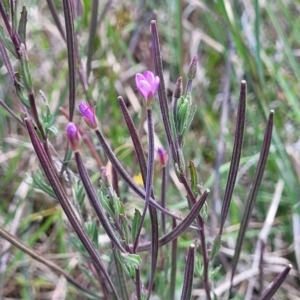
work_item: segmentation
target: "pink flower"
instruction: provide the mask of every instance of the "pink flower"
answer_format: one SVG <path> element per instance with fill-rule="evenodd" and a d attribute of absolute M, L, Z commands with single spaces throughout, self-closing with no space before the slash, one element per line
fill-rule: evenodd
<path fill-rule="evenodd" d="M 162 167 L 166 167 L 168 159 L 168 155 L 164 148 L 160 147 L 158 147 L 157 152 L 158 159 Z"/>
<path fill-rule="evenodd" d="M 79 105 L 79 109 L 80 113 L 83 117 L 86 123 L 91 129 L 95 129 L 98 127 L 98 123 L 97 119 L 95 115 L 95 108 L 93 108 L 86 102 L 81 102 Z"/>
<path fill-rule="evenodd" d="M 154 95 L 159 85 L 160 81 L 158 76 L 154 76 L 154 75 L 151 71 L 147 71 L 142 74 L 141 73 L 137 73 L 135 79 L 137 88 L 139 92 L 146 101 L 149 101 L 147 100 L 153 101 Z"/>
<path fill-rule="evenodd" d="M 73 152 L 78 151 L 80 146 L 80 140 L 77 128 L 75 124 L 71 122 L 69 122 L 66 128 L 66 131 L 67 137 L 70 143 L 70 146 Z"/>

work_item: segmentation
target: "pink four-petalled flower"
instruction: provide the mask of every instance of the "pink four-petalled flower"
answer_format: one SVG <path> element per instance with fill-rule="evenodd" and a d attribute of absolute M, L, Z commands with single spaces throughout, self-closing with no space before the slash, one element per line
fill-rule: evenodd
<path fill-rule="evenodd" d="M 154 76 L 154 75 L 151 71 L 147 71 L 142 74 L 141 73 L 137 73 L 135 79 L 137 88 L 139 92 L 146 101 L 153 101 L 154 95 L 159 85 L 160 81 L 158 76 Z"/>

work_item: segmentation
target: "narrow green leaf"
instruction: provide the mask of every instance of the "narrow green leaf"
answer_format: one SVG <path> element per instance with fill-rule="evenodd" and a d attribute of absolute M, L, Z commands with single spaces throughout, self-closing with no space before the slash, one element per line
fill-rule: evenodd
<path fill-rule="evenodd" d="M 21 68 L 22 73 L 22 77 L 24 84 L 24 85 L 27 90 L 27 91 L 31 91 L 33 89 L 33 85 L 31 75 L 29 68 L 27 52 L 24 44 L 21 44 L 19 51 L 20 56 Z"/>
<path fill-rule="evenodd" d="M 27 11 L 25 6 L 24 5 L 21 12 L 21 16 L 18 28 L 18 32 L 21 39 L 22 43 L 26 45 L 26 34 L 27 16 Z"/>
<path fill-rule="evenodd" d="M 100 200 L 101 204 L 108 215 L 112 218 L 114 217 L 114 211 L 112 207 L 111 206 L 111 202 L 109 198 L 104 195 L 102 190 L 98 190 L 98 192 L 97 192 L 99 200 Z"/>
<path fill-rule="evenodd" d="M 129 232 L 128 221 L 126 217 L 124 216 L 126 215 L 120 214 L 119 217 L 120 226 L 122 230 L 125 240 L 126 244 L 129 244 L 129 237 L 130 233 Z"/>
<path fill-rule="evenodd" d="M 132 223 L 132 228 L 131 232 L 132 236 L 132 241 L 134 242 L 136 238 L 137 233 L 141 218 L 141 214 L 139 210 L 135 209 L 134 217 Z"/>
<path fill-rule="evenodd" d="M 2 26 L 0 26 L 0 39 L 8 51 L 9 50 L 17 59 L 18 57 L 18 53 L 17 55 L 15 47 L 13 43 L 5 34 Z"/>
<path fill-rule="evenodd" d="M 210 257 L 210 260 L 212 260 L 219 251 L 221 246 L 221 236 L 218 234 L 215 239 L 213 245 Z"/>
<path fill-rule="evenodd" d="M 195 196 L 195 198 L 198 194 L 198 186 L 197 188 L 198 182 L 198 177 L 196 169 L 192 160 L 191 162 L 190 160 L 189 165 L 191 180 L 191 187 L 193 192 Z"/>

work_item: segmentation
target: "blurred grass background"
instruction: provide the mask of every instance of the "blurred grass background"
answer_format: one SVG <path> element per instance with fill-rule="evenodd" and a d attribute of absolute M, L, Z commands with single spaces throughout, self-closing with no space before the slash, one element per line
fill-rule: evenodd
<path fill-rule="evenodd" d="M 233 250 L 245 199 L 253 177 L 263 136 L 267 116 L 270 109 L 275 109 L 275 125 L 271 150 L 254 211 L 248 230 L 238 271 L 243 272 L 251 267 L 256 242 L 275 192 L 276 185 L 283 180 L 283 188 L 280 204 L 265 249 L 264 279 L 263 286 L 267 286 L 286 263 L 291 262 L 294 267 L 276 299 L 300 299 L 299 282 L 300 253 L 299 239 L 300 233 L 299 205 L 300 147 L 299 134 L 300 126 L 299 87 L 300 77 L 299 58 L 300 54 L 299 1 L 279 0 L 274 2 L 253 0 L 231 0 L 119 1 L 100 3 L 97 13 L 97 27 L 95 37 L 89 43 L 89 35 L 91 23 L 92 0 L 75 1 L 75 25 L 80 61 L 87 87 L 85 92 L 78 79 L 77 102 L 88 99 L 94 103 L 104 133 L 132 176 L 138 176 L 132 145 L 117 103 L 117 96 L 123 96 L 141 133 L 144 144 L 147 149 L 147 138 L 143 128 L 143 107 L 134 86 L 134 73 L 154 68 L 150 49 L 150 20 L 155 18 L 158 22 L 166 81 L 170 97 L 177 77 L 183 76 L 184 83 L 189 62 L 195 54 L 198 58 L 198 72 L 193 84 L 193 100 L 197 105 L 197 111 L 188 137 L 185 142 L 185 158 L 193 161 L 204 186 L 213 191 L 208 204 L 210 212 L 213 204 L 218 212 L 226 183 L 232 148 L 240 80 L 245 79 L 248 84 L 247 124 L 239 178 L 232 201 L 222 247 L 223 267 L 216 275 L 214 288 L 225 282 Z M 0 107 L 0 224 L 41 254 L 67 269 L 80 281 L 87 284 L 87 279 L 78 266 L 80 261 L 75 249 L 66 242 L 68 227 L 56 201 L 33 187 L 30 174 L 37 171 L 38 163 L 25 131 Z M 64 129 L 67 121 L 59 111 L 60 106 L 67 108 L 68 91 L 67 54 L 66 45 L 55 24 L 45 1 L 18 1 L 28 9 L 27 38 L 27 47 L 38 106 L 44 104 L 38 90 L 43 90 L 60 133 L 51 139 L 53 156 L 59 161 L 63 159 L 65 146 Z M 0 253 L 0 295 L 5 299 L 75 299 L 75 289 L 64 282 L 61 277 L 1 240 Z M 0 78 L 0 98 L 19 115 L 20 111 L 19 103 L 4 66 L 1 61 Z M 170 180 L 167 193 L 169 209 L 186 213 L 187 203 L 179 184 Z M 224 136 L 225 148 L 224 157 L 221 162 L 219 184 L 215 185 L 215 168 L 221 128 Z M 179 239 L 179 274 L 182 274 L 187 247 L 193 239 L 193 235 L 188 234 Z M 157 106 L 155 117 L 155 130 L 162 144 L 166 146 L 160 114 Z M 98 170 L 94 160 L 86 148 L 85 162 L 96 183 Z M 214 236 L 210 234 L 217 230 L 218 224 L 218 219 L 208 218 L 208 241 L 210 246 Z M 164 290 L 165 274 L 158 271 L 155 288 L 157 293 Z M 130 193 L 126 207 L 130 215 L 134 206 L 143 207 Z M 62 6 L 61 1 L 54 1 L 63 27 Z M 194 297 L 203 296 L 199 280 L 195 285 Z M 156 185 L 159 196 L 160 170 L 156 167 Z M 237 288 L 242 296 L 247 281 L 247 277 Z M 177 287 L 180 296 L 183 276 L 178 276 Z M 224 100 L 227 110 L 220 126 Z M 64 297 L 55 298 L 58 288 Z M 75 120 L 85 127 L 76 113 Z M 18 63 L 12 59 L 15 69 Z M 102 158 L 101 149 L 97 149 Z M 145 272 L 143 280 L 147 281 Z"/>

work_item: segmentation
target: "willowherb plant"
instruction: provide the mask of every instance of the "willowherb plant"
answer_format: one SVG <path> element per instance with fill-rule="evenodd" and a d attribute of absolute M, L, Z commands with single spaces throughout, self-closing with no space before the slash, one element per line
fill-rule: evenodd
<path fill-rule="evenodd" d="M 68 140 L 62 171 L 56 168 L 51 154 L 49 136 L 57 132 L 54 127 L 54 118 L 48 106 L 42 110 L 36 103 L 33 80 L 31 76 L 26 45 L 26 9 L 24 8 L 17 29 L 17 2 L 0 1 L 0 11 L 7 33 L 1 28 L 0 41 L 0 52 L 9 77 L 19 99 L 22 118 L 1 100 L 1 104 L 14 119 L 27 130 L 29 138 L 44 173 L 44 177 L 33 174 L 33 181 L 35 186 L 57 199 L 76 235 L 69 236 L 73 246 L 79 253 L 83 264 L 80 270 L 91 283 L 86 287 L 64 270 L 43 257 L 0 226 L 0 235 L 25 253 L 62 275 L 88 298 L 95 299 L 149 299 L 155 295 L 163 299 L 191 299 L 195 285 L 201 286 L 205 292 L 205 300 L 218 299 L 222 293 L 215 292 L 219 289 L 214 283 L 213 274 L 220 270 L 214 266 L 219 254 L 222 242 L 222 237 L 238 173 L 243 144 L 246 115 L 246 97 L 247 89 L 246 80 L 241 82 L 239 103 L 234 142 L 228 178 L 222 203 L 219 230 L 211 247 L 207 241 L 211 239 L 206 230 L 209 189 L 203 190 L 198 178 L 197 171 L 192 161 L 186 166 L 187 159 L 184 155 L 184 145 L 197 108 L 193 99 L 192 86 L 197 70 L 197 56 L 193 57 L 187 74 L 187 83 L 183 94 L 183 80 L 180 76 L 175 85 L 172 101 L 169 106 L 164 79 L 159 38 L 156 21 L 151 21 L 151 41 L 155 70 L 136 74 L 135 78 L 136 88 L 142 97 L 146 111 L 148 146 L 147 152 L 143 147 L 140 136 L 125 102 L 121 96 L 117 99 L 131 139 L 144 187 L 137 184 L 113 150 L 103 132 L 94 107 L 90 103 L 87 92 L 87 101 L 79 103 L 78 110 L 88 128 L 92 130 L 90 135 L 75 121 L 76 109 L 76 71 L 85 92 L 88 80 L 84 77 L 78 57 L 78 52 L 74 30 L 73 1 L 63 0 L 63 6 L 65 21 L 65 34 L 52 1 L 47 1 L 56 23 L 67 44 L 69 75 L 69 93 L 68 112 L 62 108 L 61 112 L 67 117 L 66 134 Z M 271 111 L 266 127 L 264 139 L 256 172 L 247 199 L 232 261 L 230 285 L 227 289 L 229 298 L 234 294 L 235 275 L 246 231 L 264 171 L 271 143 L 274 111 Z M 189 211 L 185 216 L 180 216 L 168 210 L 167 205 L 172 200 L 167 197 L 169 169 L 175 169 L 176 176 L 185 190 Z M 81 136 L 98 163 L 104 165 L 95 148 L 100 145 L 113 169 L 111 179 L 107 167 L 99 169 L 100 186 L 96 187 L 85 165 L 85 157 L 81 148 Z M 123 203 L 127 193 L 124 187 L 129 187 L 145 204 L 141 213 L 136 207 L 132 218 Z M 166 147 L 155 147 L 155 131 L 153 115 L 158 107 L 166 137 Z M 288 265 L 259 297 L 260 300 L 270 299 L 280 286 L 292 267 Z M 178 254 L 178 240 L 187 229 L 192 230 L 194 239 L 186 251 L 186 259 Z M 82 216 L 84 191 L 95 213 L 95 219 L 90 215 L 86 223 Z M 78 176 L 72 176 L 68 161 L 71 155 L 69 147 L 74 154 Z M 167 285 L 163 291 L 156 289 L 159 284 L 157 277 L 163 268 Z M 66 172 L 70 178 L 69 183 L 75 192 L 74 200 L 70 196 L 69 189 L 62 177 Z M 156 152 L 161 168 L 161 174 L 154 178 L 154 164 Z M 101 231 L 110 240 L 110 247 L 104 246 L 98 241 Z M 18 60 L 19 71 L 15 72 L 7 51 Z M 178 260 L 183 260 L 185 265 L 184 273 L 179 272 Z M 183 283 L 179 292 L 175 277 L 181 277 Z M 161 190 L 154 184 L 157 180 L 161 181 Z M 90 56 L 88 60 L 87 74 L 90 74 Z M 170 255 L 168 264 L 160 262 Z M 150 227 L 146 221 L 149 214 Z M 172 223 L 172 230 L 167 224 Z M 147 257 L 144 252 L 151 253 Z M 150 263 L 146 260 L 150 256 Z"/>

